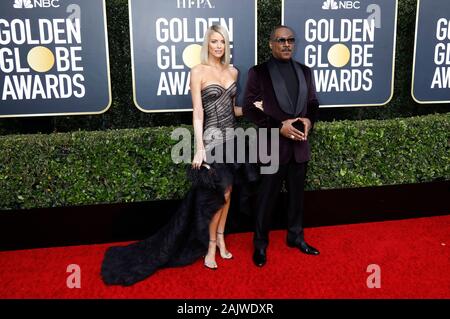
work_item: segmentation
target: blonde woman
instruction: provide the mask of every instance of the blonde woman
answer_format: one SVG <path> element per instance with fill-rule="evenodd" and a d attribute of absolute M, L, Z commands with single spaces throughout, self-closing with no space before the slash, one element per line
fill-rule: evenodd
<path fill-rule="evenodd" d="M 233 256 L 226 246 L 224 235 L 233 184 L 237 181 L 254 181 L 258 178 L 256 169 L 249 164 L 239 163 L 228 157 L 226 144 L 235 138 L 233 130 L 236 126 L 235 116 L 242 116 L 242 108 L 235 106 L 238 72 L 230 63 L 230 48 L 227 30 L 223 26 L 213 25 L 206 31 L 201 53 L 201 64 L 192 68 L 190 84 L 193 108 L 193 123 L 195 138 L 195 154 L 189 174 L 193 185 L 178 209 L 167 225 L 155 234 L 145 240 L 123 247 L 112 247 L 107 250 L 101 272 L 105 284 L 131 285 L 148 277 L 160 268 L 188 265 L 203 257 L 203 264 L 207 269 L 218 270 L 217 249 L 222 260 L 231 260 Z M 224 153 L 218 153 L 220 149 Z"/>

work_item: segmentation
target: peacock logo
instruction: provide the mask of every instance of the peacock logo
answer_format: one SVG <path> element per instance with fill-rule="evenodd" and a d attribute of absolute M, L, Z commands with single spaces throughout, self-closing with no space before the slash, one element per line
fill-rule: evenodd
<path fill-rule="evenodd" d="M 31 0 L 15 0 L 14 3 L 13 7 L 17 9 L 21 9 L 24 8 L 29 9 L 33 8 L 33 6 Z"/>
<path fill-rule="evenodd" d="M 325 0 L 322 6 L 323 11 L 324 10 L 336 10 L 338 9 L 338 5 L 336 1 L 337 0 Z"/>

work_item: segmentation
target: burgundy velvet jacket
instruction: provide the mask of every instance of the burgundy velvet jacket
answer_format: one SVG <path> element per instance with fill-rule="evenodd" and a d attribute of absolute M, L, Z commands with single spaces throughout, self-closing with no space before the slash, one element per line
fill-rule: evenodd
<path fill-rule="evenodd" d="M 275 86 L 272 80 L 269 70 L 268 61 L 250 68 L 248 73 L 243 110 L 243 115 L 252 122 L 261 128 L 281 128 L 281 122 L 285 120 L 295 118 L 295 116 L 285 113 L 280 107 L 280 103 L 285 103 L 287 96 L 287 89 L 283 81 L 276 81 Z M 285 164 L 289 162 L 293 155 L 296 162 L 300 163 L 309 161 L 311 156 L 310 146 L 308 141 L 293 141 L 279 134 L 279 158 L 280 164 Z M 316 92 L 311 69 L 303 64 L 293 61 L 295 68 L 302 68 L 308 91 L 303 93 L 299 87 L 299 94 L 308 94 L 306 102 L 306 106 L 297 117 L 305 117 L 309 119 L 313 128 L 318 116 L 319 103 L 316 96 Z M 253 103 L 262 100 L 264 111 L 255 107 Z M 268 134 L 267 141 L 269 155 L 270 153 L 270 134 Z M 278 90 L 277 94 L 274 89 Z M 304 78 L 299 76 L 299 79 Z"/>

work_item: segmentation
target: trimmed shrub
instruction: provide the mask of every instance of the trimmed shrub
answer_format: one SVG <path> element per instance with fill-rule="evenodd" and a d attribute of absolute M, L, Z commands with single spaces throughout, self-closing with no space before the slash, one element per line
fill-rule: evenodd
<path fill-rule="evenodd" d="M 182 198 L 189 186 L 185 173 L 188 164 L 174 164 L 171 159 L 171 148 L 179 142 L 170 138 L 174 127 L 157 127 L 141 129 L 130 129 L 89 132 L 62 133 L 47 135 L 0 136 L 0 209 L 20 209 L 122 202 L 133 202 Z M 319 122 L 310 138 L 314 156 L 309 164 L 307 190 L 360 187 L 422 182 L 450 179 L 449 147 L 450 131 L 450 113 L 439 115 L 380 121 L 370 120 L 363 121 Z M 192 131 L 191 126 L 184 126 Z"/>

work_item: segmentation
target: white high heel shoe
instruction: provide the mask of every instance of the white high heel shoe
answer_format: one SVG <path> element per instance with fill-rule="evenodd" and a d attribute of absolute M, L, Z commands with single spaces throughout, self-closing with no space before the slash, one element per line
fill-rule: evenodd
<path fill-rule="evenodd" d="M 224 259 L 233 259 L 233 256 L 229 251 L 225 250 L 225 252 L 222 252 L 222 250 L 217 241 L 217 247 L 218 247 L 220 252 L 220 256 Z M 217 235 L 222 235 L 223 237 L 224 233 L 218 232 L 217 232 Z"/>
<path fill-rule="evenodd" d="M 214 261 L 206 261 L 206 256 L 204 256 L 204 266 L 209 269 L 213 270 L 217 270 L 218 268 L 217 263 Z M 217 241 L 215 240 L 209 240 L 209 242 L 217 244 Z"/>

